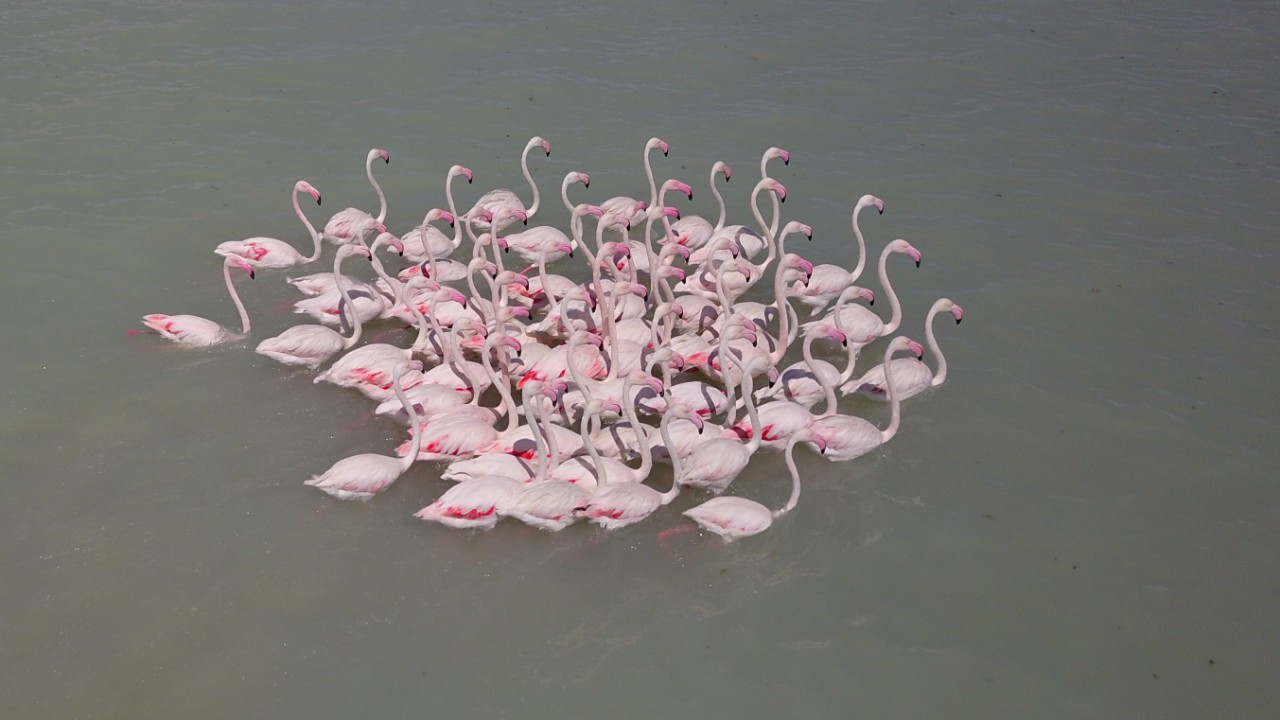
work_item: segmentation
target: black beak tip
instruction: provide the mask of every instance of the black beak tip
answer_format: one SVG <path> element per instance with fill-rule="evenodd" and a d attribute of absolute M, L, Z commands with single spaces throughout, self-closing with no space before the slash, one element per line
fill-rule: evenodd
<path fill-rule="evenodd" d="M 916 261 L 916 266 L 918 269 L 921 265 L 921 261 L 917 260 L 919 261 Z"/>
<path fill-rule="evenodd" d="M 317 200 L 317 204 L 318 206 L 322 204 L 320 196 L 315 199 Z"/>

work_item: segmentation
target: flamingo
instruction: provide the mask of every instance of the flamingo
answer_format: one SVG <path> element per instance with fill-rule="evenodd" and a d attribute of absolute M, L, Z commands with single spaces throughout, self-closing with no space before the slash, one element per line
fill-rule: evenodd
<path fill-rule="evenodd" d="M 892 365 L 895 388 L 899 401 L 903 401 L 918 394 L 926 389 L 943 384 L 947 377 L 947 365 L 946 360 L 937 342 L 933 327 L 933 320 L 940 312 L 950 312 L 958 325 L 963 317 L 963 309 L 948 298 L 936 300 L 926 318 L 926 344 L 937 361 L 938 369 L 935 374 L 924 362 L 910 358 L 899 358 L 894 360 Z M 840 389 L 846 393 L 855 391 L 866 397 L 881 401 L 888 400 L 885 369 L 884 365 L 877 365 L 862 376 L 845 384 Z"/>
<path fill-rule="evenodd" d="M 314 369 L 337 353 L 351 348 L 360 340 L 362 325 L 359 314 L 353 313 L 354 322 L 351 336 L 346 337 L 323 325 L 302 325 L 290 327 L 279 335 L 265 339 L 256 347 L 255 352 L 289 365 L 301 366 Z M 357 254 L 371 257 L 371 250 L 361 245 L 350 244 L 339 247 L 335 257 L 333 275 L 338 283 L 338 292 L 350 308 L 351 300 L 341 276 L 341 263 L 348 255 Z"/>
<path fill-rule="evenodd" d="M 825 446 L 822 454 L 831 461 L 851 460 L 869 452 L 892 439 L 900 427 L 900 399 L 897 395 L 893 380 L 893 367 L 890 363 L 894 353 L 903 350 L 911 350 L 918 358 L 924 354 L 920 344 L 904 336 L 897 336 L 889 343 L 884 356 L 885 373 L 891 410 L 890 424 L 883 430 L 862 418 L 835 414 L 824 416 L 814 421 L 810 426 Z"/>
<path fill-rule="evenodd" d="M 375 217 L 364 211 L 349 207 L 333 215 L 323 228 L 322 235 L 332 243 L 339 245 L 352 242 L 363 242 L 368 234 L 375 232 L 387 232 L 384 223 L 387 211 L 386 196 L 373 175 L 372 168 L 375 160 L 380 159 L 389 164 L 389 153 L 385 150 L 374 148 L 368 152 L 366 162 L 366 174 L 378 197 L 380 205 L 379 214 Z"/>
<path fill-rule="evenodd" d="M 415 428 L 411 452 L 403 457 L 393 457 L 369 453 L 354 455 L 338 461 L 326 471 L 305 481 L 306 485 L 316 487 L 330 495 L 343 500 L 366 500 L 387 488 L 408 470 L 416 458 L 421 436 L 414 421 Z M 403 362 L 395 369 L 392 382 L 395 392 L 408 412 L 413 412 L 401 385 L 404 375 L 410 370 L 422 371 L 422 364 L 417 361 Z"/>
<path fill-rule="evenodd" d="M 723 228 L 726 218 L 726 207 L 722 196 L 716 185 L 716 174 L 723 174 L 727 183 L 731 177 L 731 169 L 725 162 L 717 161 L 712 167 L 709 184 L 719 210 L 718 220 L 714 226 L 706 219 L 697 215 L 689 215 L 671 224 L 671 232 L 677 236 L 683 238 L 682 244 L 690 250 L 696 250 L 706 245 L 712 236 Z"/>
<path fill-rule="evenodd" d="M 814 265 L 808 281 L 798 282 L 792 287 L 792 295 L 811 308 L 811 316 L 817 316 L 829 303 L 857 281 L 864 269 L 866 260 L 866 246 L 859 222 L 859 215 L 866 207 L 875 207 L 881 215 L 884 210 L 884 201 L 872 195 L 863 195 L 856 204 L 852 214 L 852 224 L 859 251 L 857 266 L 851 271 L 839 265 L 829 264 Z"/>
<path fill-rule="evenodd" d="M 537 404 L 531 403 L 527 408 L 533 412 L 529 417 L 529 426 L 533 431 L 535 438 L 542 437 L 545 445 L 539 443 L 539 452 L 544 446 L 549 456 L 546 460 L 540 460 L 537 474 L 532 482 L 519 492 L 502 512 L 504 516 L 512 517 L 535 527 L 554 532 L 562 529 L 579 519 L 573 510 L 581 506 L 591 492 L 575 483 L 547 479 L 548 472 L 559 462 L 559 452 L 553 435 L 541 436 L 543 426 Z M 530 381 L 536 391 L 543 384 L 539 381 Z M 544 428 L 552 428 L 558 426 L 548 425 Z"/>
<path fill-rule="evenodd" d="M 657 189 L 650 159 L 650 152 L 655 149 L 660 149 L 665 157 L 669 154 L 669 144 L 659 138 L 653 137 L 646 142 L 644 150 L 643 161 L 650 192 L 650 197 L 647 201 L 625 196 L 615 196 L 600 203 L 600 207 L 607 213 L 611 213 L 626 218 L 629 222 L 628 228 L 632 225 L 636 225 L 643 221 L 645 208 L 657 203 Z"/>
<path fill-rule="evenodd" d="M 801 442 L 809 442 L 817 446 L 823 452 L 822 438 L 808 428 L 796 432 L 787 445 L 784 458 L 792 480 L 791 493 L 785 505 L 777 510 L 772 511 L 758 502 L 740 497 L 716 497 L 684 512 L 685 516 L 689 517 L 705 530 L 718 535 L 726 542 L 758 534 L 769 528 L 775 519 L 793 509 L 798 503 L 801 488 L 799 472 L 794 459 L 795 446 Z"/>
<path fill-rule="evenodd" d="M 585 504 L 574 509 L 575 513 L 608 530 L 615 530 L 642 521 L 661 507 L 669 504 L 679 495 L 681 484 L 675 480 L 681 473 L 681 459 L 673 457 L 673 478 L 671 486 L 666 492 L 660 492 L 640 482 L 612 483 L 599 487 L 589 497 Z M 659 433 L 663 435 L 667 444 L 671 444 L 669 426 L 673 419 L 682 418 L 700 427 L 703 421 L 691 408 L 681 405 L 670 406 L 659 427 Z M 652 463 L 652 451 L 642 456 Z M 647 429 L 641 432 L 649 433 Z"/>
<path fill-rule="evenodd" d="M 756 400 L 781 399 L 796 403 L 806 408 L 811 407 L 824 397 L 823 383 L 833 386 L 841 382 L 841 371 L 829 362 L 815 359 L 812 353 L 812 346 L 816 340 L 832 339 L 846 346 L 848 342 L 847 334 L 829 325 L 819 324 L 809 327 L 802 348 L 803 361 L 792 364 L 780 373 L 776 382 L 756 394 Z"/>
<path fill-rule="evenodd" d="M 528 166 L 528 156 L 531 150 L 540 146 L 548 157 L 551 153 L 551 144 L 540 136 L 534 136 L 527 143 L 522 153 L 521 160 L 522 173 L 532 189 L 533 199 L 528 208 L 512 189 L 501 188 L 492 190 L 484 194 L 466 214 L 470 218 L 477 218 L 477 212 L 481 209 L 487 209 L 496 216 L 500 208 L 506 207 L 514 211 L 519 210 L 523 215 L 523 220 L 527 225 L 527 219 L 535 215 L 540 205 L 540 196 L 538 186 L 534 181 Z M 489 229 L 491 224 L 496 225 L 495 232 L 500 230 L 521 215 L 516 214 L 506 218 L 506 224 L 497 219 L 492 221 L 476 220 L 478 227 Z"/>
<path fill-rule="evenodd" d="M 761 425 L 754 425 L 751 419 L 744 419 L 733 427 L 748 439 L 758 426 L 763 449 L 782 450 L 787 439 L 800 428 L 809 426 L 818 416 L 808 410 L 817 400 L 810 402 L 808 396 L 794 392 L 795 384 L 789 385 L 783 384 L 790 368 L 781 375 L 777 384 L 792 390 L 786 397 L 763 403 L 756 408 Z M 824 325 L 814 327 L 806 338 L 803 348 L 806 367 L 813 382 L 818 383 L 821 393 L 820 398 L 826 398 L 825 414 L 835 413 L 836 401 L 833 376 L 838 374 L 837 370 L 828 364 L 826 373 L 811 354 L 813 341 L 822 338 L 829 338 L 843 343 L 847 340 L 843 332 Z M 801 399 L 795 399 L 794 395 L 800 395 Z"/>
<path fill-rule="evenodd" d="M 254 268 L 237 256 L 225 257 L 223 264 L 223 274 L 226 286 L 239 315 L 243 327 L 239 334 L 225 328 L 213 321 L 198 316 L 186 315 L 149 314 L 143 317 L 142 323 L 162 337 L 189 347 L 207 347 L 247 335 L 251 328 L 250 319 L 232 281 L 230 269 L 236 267 L 254 278 Z"/>
<path fill-rule="evenodd" d="M 473 179 L 473 172 L 468 168 L 458 165 L 452 165 L 446 174 L 446 202 L 448 210 L 437 217 L 432 217 L 430 211 L 420 226 L 403 235 L 401 239 L 406 245 L 406 255 L 416 262 L 420 262 L 432 254 L 439 258 L 448 258 L 462 242 L 462 227 L 455 222 L 457 211 L 452 189 L 453 179 L 458 176 L 465 177 L 469 185 Z M 447 216 L 450 226 L 454 227 L 454 234 L 451 239 L 437 229 L 427 224 Z"/>
<path fill-rule="evenodd" d="M 256 268 L 280 268 L 315 262 L 319 257 L 322 250 L 321 237 L 300 207 L 299 200 L 299 192 L 305 192 L 313 196 L 319 206 L 321 202 L 321 196 L 318 190 L 306 181 L 300 180 L 295 183 L 292 194 L 292 203 L 295 213 L 303 223 L 313 241 L 313 254 L 304 257 L 298 250 L 288 243 L 278 239 L 266 237 L 253 237 L 236 241 L 227 241 L 219 244 L 215 249 L 215 253 L 225 256 L 237 255 Z"/>

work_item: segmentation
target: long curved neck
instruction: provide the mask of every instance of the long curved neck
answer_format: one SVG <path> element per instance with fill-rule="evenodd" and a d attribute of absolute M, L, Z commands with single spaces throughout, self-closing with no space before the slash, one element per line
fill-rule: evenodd
<path fill-rule="evenodd" d="M 537 185 L 532 176 L 528 166 L 528 157 L 530 150 L 537 145 L 535 143 L 527 146 L 522 156 L 521 165 L 523 174 L 526 180 L 529 184 L 532 190 L 533 199 L 526 211 L 526 217 L 531 218 L 537 211 L 540 205 L 540 193 Z M 496 239 L 496 227 L 494 234 Z"/>
<path fill-rule="evenodd" d="M 322 252 L 322 233 L 318 233 L 303 211 L 300 206 L 299 192 L 296 186 L 293 192 L 292 203 L 296 214 L 307 229 L 309 234 L 313 241 L 313 253 L 302 262 L 306 263 L 310 263 L 318 260 Z"/>
<path fill-rule="evenodd" d="M 454 236 L 452 240 L 452 246 L 455 251 L 460 245 L 463 238 L 463 230 L 462 226 L 465 221 L 458 215 L 452 189 L 453 180 L 457 176 L 453 173 L 449 173 L 446 182 L 446 200 L 447 206 L 451 214 L 454 218 Z M 425 226 L 424 228 L 424 237 L 425 235 Z"/>
<path fill-rule="evenodd" d="M 362 320 L 360 314 L 355 311 L 354 305 L 350 297 L 345 278 L 341 273 L 341 263 L 350 252 L 342 252 L 351 245 L 341 246 L 335 257 L 333 272 L 334 281 L 342 300 L 342 308 L 350 308 L 352 319 L 352 333 L 350 337 L 343 339 L 344 349 L 352 348 L 359 340 L 362 332 Z"/>
<path fill-rule="evenodd" d="M 678 495 L 680 491 L 680 484 L 678 480 L 680 473 L 680 460 L 674 450 L 674 441 L 670 434 L 669 427 L 670 422 L 674 416 L 667 412 L 661 422 L 659 428 L 660 433 L 671 460 L 673 470 L 672 487 L 660 495 L 660 501 L 662 505 L 670 504 Z M 651 431 L 646 427 L 644 431 L 646 435 L 646 442 L 641 446 L 649 449 L 650 459 L 653 453 L 652 444 L 647 441 L 648 435 Z"/>
<path fill-rule="evenodd" d="M 891 363 L 894 348 L 891 343 L 886 349 L 884 357 L 884 363 L 885 381 L 891 408 L 891 415 L 890 422 L 887 428 L 881 431 L 882 443 L 887 442 L 894 437 L 900 426 L 900 399 L 894 387 L 892 375 L 893 373 Z"/>
<path fill-rule="evenodd" d="M 571 378 L 583 396 L 583 400 L 584 404 L 590 402 L 593 396 L 592 388 L 587 383 L 585 378 L 581 375 L 576 363 L 576 351 L 580 344 L 578 338 L 577 332 L 571 334 L 566 344 L 566 366 L 569 372 Z"/>
<path fill-rule="evenodd" d="M 726 207 L 722 196 L 715 182 L 717 171 L 713 166 L 710 181 L 711 191 L 717 203 L 719 213 L 717 221 L 713 229 L 713 234 L 720 231 L 724 226 L 726 219 Z"/>
<path fill-rule="evenodd" d="M 536 470 L 532 482 L 545 480 L 547 471 L 554 460 L 549 451 L 546 438 L 541 431 L 541 427 L 538 422 L 533 400 L 535 393 L 526 392 L 522 399 L 523 411 L 536 447 Z"/>
<path fill-rule="evenodd" d="M 859 219 L 863 206 L 858 205 L 852 215 L 852 226 L 854 234 L 858 247 L 858 260 L 856 266 L 850 273 L 851 277 L 850 282 L 856 282 L 865 269 L 866 259 L 866 246 L 863 234 L 860 228 Z"/>
<path fill-rule="evenodd" d="M 752 428 L 761 429 L 753 433 L 751 439 L 745 446 L 752 455 L 759 449 L 763 438 L 763 429 L 753 398 L 753 376 L 742 363 L 738 362 L 739 369 L 743 372 L 742 387 L 741 389 L 744 403 L 746 407 L 746 413 L 750 420 Z"/>
<path fill-rule="evenodd" d="M 572 216 L 575 207 L 570 201 L 567 193 L 569 185 L 573 183 L 569 174 L 568 173 L 562 182 L 561 193 L 561 198 L 563 203 Z"/>
<path fill-rule="evenodd" d="M 376 218 L 377 222 L 381 223 L 385 220 L 387 212 L 387 204 L 386 197 L 382 189 L 372 173 L 372 167 L 375 159 L 379 156 L 375 153 L 371 153 L 367 159 L 366 168 L 367 177 L 374 188 L 379 200 L 379 212 Z"/>
<path fill-rule="evenodd" d="M 636 412 L 635 403 L 631 392 L 633 385 L 629 376 L 623 383 L 622 403 L 624 414 L 637 436 L 637 447 L 641 449 L 641 464 L 636 473 L 637 481 L 641 482 L 646 479 L 652 468 L 652 453 L 649 449 L 648 434 L 648 428 L 642 426 Z"/>
<path fill-rule="evenodd" d="M 542 423 L 545 422 L 536 403 L 532 408 L 534 412 L 530 417 L 531 432 L 543 438 L 547 455 L 546 460 L 539 466 L 537 479 L 546 479 L 547 470 L 560 464 L 561 457 L 557 441 L 554 432 L 547 430 Z"/>
<path fill-rule="evenodd" d="M 794 448 L 801 441 L 800 436 L 794 435 L 789 441 L 784 454 L 784 459 L 792 479 L 792 488 L 790 496 L 786 504 L 781 508 L 771 513 L 775 518 L 793 509 L 798 504 L 801 488 L 799 472 L 794 459 Z"/>
<path fill-rule="evenodd" d="M 250 319 L 246 309 L 238 294 L 233 282 L 230 272 L 231 266 L 229 263 L 224 263 L 223 268 L 224 279 L 231 298 L 237 310 L 242 326 L 241 334 L 249 334 L 251 327 Z"/>
<path fill-rule="evenodd" d="M 490 355 L 490 351 L 487 347 L 482 355 L 481 364 L 492 385 L 497 388 L 502 401 L 507 410 L 508 415 L 504 432 L 513 432 L 519 425 L 519 410 L 510 391 L 509 383 L 503 381 L 494 369 Z"/>
<path fill-rule="evenodd" d="M 937 369 L 931 381 L 931 386 L 936 386 L 945 382 L 947 374 L 947 365 L 946 360 L 937 342 L 934 330 L 934 319 L 940 311 L 936 304 L 931 309 L 926 319 L 926 343 L 937 362 Z"/>
<path fill-rule="evenodd" d="M 757 224 L 761 229 L 762 238 L 766 244 L 768 252 L 764 262 L 755 266 L 760 273 L 776 258 L 778 252 L 775 240 L 777 230 L 776 226 L 780 217 L 778 196 L 773 191 L 769 193 L 773 203 L 774 213 L 772 224 L 766 224 L 758 206 L 758 195 L 763 190 L 763 186 L 758 184 L 753 192 L 751 200 L 751 209 Z"/>
<path fill-rule="evenodd" d="M 824 411 L 820 414 L 824 417 L 835 413 L 837 408 L 837 400 L 834 388 L 827 375 L 819 370 L 817 362 L 812 353 L 812 347 L 815 336 L 811 334 L 806 337 L 802 347 L 804 362 L 822 388 L 825 401 Z"/>
<path fill-rule="evenodd" d="M 401 472 L 407 471 L 416 460 L 420 451 L 422 436 L 421 421 L 416 412 L 413 403 L 408 399 L 402 386 L 402 379 L 398 374 L 393 377 L 393 389 L 402 406 L 410 419 L 412 438 L 409 451 L 400 461 Z"/>
<path fill-rule="evenodd" d="M 892 252 L 887 246 L 880 256 L 878 264 L 878 276 L 883 289 L 889 300 L 891 312 L 890 320 L 884 324 L 883 335 L 889 335 L 896 331 L 901 324 L 902 316 L 902 309 L 898 298 L 890 283 L 887 273 L 887 261 Z"/>
<path fill-rule="evenodd" d="M 785 355 L 792 340 L 791 333 L 791 309 L 785 286 L 783 269 L 779 267 L 775 272 L 774 284 L 775 306 L 779 313 L 779 330 L 776 347 L 769 355 L 771 365 L 777 365 Z"/>
<path fill-rule="evenodd" d="M 599 454 L 591 437 L 591 433 L 597 430 L 599 425 L 599 413 L 592 409 L 583 416 L 580 428 L 580 435 L 584 444 L 584 448 L 592 461 L 592 466 L 596 476 L 597 487 L 605 487 L 608 483 L 608 475 L 606 465 Z"/>
<path fill-rule="evenodd" d="M 455 324 L 448 334 L 448 342 L 444 343 L 445 357 L 450 367 L 458 377 L 465 381 L 471 393 L 473 403 L 478 400 L 479 391 L 476 380 L 462 353 L 459 337 L 460 331 L 460 324 Z"/>
<path fill-rule="evenodd" d="M 733 425 L 736 419 L 735 406 L 736 408 L 735 387 L 728 370 L 730 361 L 738 359 L 730 351 L 728 344 L 727 324 L 721 331 L 718 341 L 718 354 L 717 359 L 726 399 L 725 422 L 726 426 Z"/>
<path fill-rule="evenodd" d="M 650 191 L 650 195 L 649 206 L 652 207 L 658 204 L 658 194 L 653 171 L 651 166 L 650 155 L 652 148 L 646 143 L 643 159 L 647 180 Z"/>

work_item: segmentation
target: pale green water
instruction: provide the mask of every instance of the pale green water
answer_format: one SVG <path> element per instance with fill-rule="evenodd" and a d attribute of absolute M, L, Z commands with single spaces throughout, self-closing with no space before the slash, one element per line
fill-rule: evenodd
<path fill-rule="evenodd" d="M 1280 12 L 1273 3 L 1008 3 L 973 9 L 942 3 L 737 3 L 710 7 L 496 3 L 427 10 L 412 3 L 224 3 L 11 3 L 0 11 L 0 206 L 9 254 L 0 295 L 7 313 L 0 445 L 6 494 L 0 515 L 0 705 L 10 717 L 694 717 L 1269 717 L 1278 703 L 1280 492 L 1276 485 L 1278 259 Z M 717 158 L 733 165 L 729 210 L 741 219 L 761 151 L 772 144 L 792 151 L 785 216 L 814 226 L 811 260 L 851 262 L 847 212 L 864 191 L 886 199 L 887 213 L 863 222 L 874 253 L 894 236 L 908 238 L 926 257 L 892 268 L 912 335 L 932 300 L 945 294 L 965 306 L 965 324 L 938 326 L 952 381 L 905 407 L 903 430 L 880 454 L 836 466 L 804 454 L 802 503 L 763 537 L 728 545 L 689 532 L 659 543 L 656 533 L 681 524 L 673 510 L 613 536 L 578 526 L 553 536 L 510 524 L 477 536 L 424 525 L 410 516 L 445 487 L 425 465 L 369 504 L 337 504 L 300 483 L 350 452 L 391 451 L 401 428 L 367 418 L 368 404 L 237 347 L 196 353 L 125 333 L 146 312 L 186 312 L 234 321 L 210 248 L 219 241 L 261 234 L 301 240 L 287 201 L 293 180 L 306 177 L 325 193 L 324 213 L 373 201 L 359 164 L 370 146 L 389 148 L 393 163 L 378 169 L 398 231 L 441 202 L 444 171 L 457 161 L 477 172 L 461 203 L 498 184 L 519 188 L 518 151 L 535 132 L 553 142 L 553 156 L 532 163 L 546 194 L 570 168 L 592 173 L 591 199 L 643 191 L 639 149 L 654 134 L 673 148 L 654 170 L 694 184 L 696 210 L 711 213 L 705 175 Z M 239 283 L 261 339 L 294 322 L 280 272 Z M 784 498 L 781 460 L 767 456 L 736 482 L 735 491 L 770 502 Z M 553 196 L 546 221 L 565 221 Z M 877 412 L 851 399 L 846 412 Z"/>

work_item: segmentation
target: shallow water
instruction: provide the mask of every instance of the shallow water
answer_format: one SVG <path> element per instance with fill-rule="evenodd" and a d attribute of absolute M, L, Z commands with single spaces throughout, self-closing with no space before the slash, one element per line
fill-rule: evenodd
<path fill-rule="evenodd" d="M 0 223 L 12 248 L 0 292 L 7 313 L 0 444 L 7 494 L 0 511 L 0 702 L 12 717 L 389 717 L 430 712 L 508 717 L 732 715 L 748 717 L 1260 717 L 1276 705 L 1280 528 L 1276 368 L 1280 63 L 1272 46 L 1280 18 L 1274 3 L 1002 3 L 975 10 L 943 3 L 800 3 L 713 6 L 547 3 L 490 2 L 420 10 L 414 3 L 10 3 L 0 14 L 4 132 L 0 137 Z M 477 173 L 459 204 L 498 184 L 521 189 L 517 154 L 532 133 L 549 138 L 554 154 L 532 159 L 549 222 L 565 224 L 554 181 L 572 168 L 592 173 L 581 199 L 643 193 L 640 148 L 654 134 L 672 144 L 654 171 L 694 185 L 693 210 L 712 213 L 706 174 L 718 158 L 734 167 L 726 195 L 732 218 L 746 222 L 747 192 L 765 146 L 788 148 L 786 217 L 812 224 L 816 239 L 797 249 L 816 262 L 852 262 L 848 212 L 865 191 L 886 199 L 885 215 L 863 218 L 872 252 L 900 236 L 924 252 L 923 267 L 891 263 L 910 334 L 939 295 L 964 305 L 964 324 L 938 324 L 951 381 L 905 406 L 902 432 L 879 454 L 837 465 L 800 452 L 805 488 L 799 507 L 762 536 L 732 544 L 678 529 L 691 496 L 644 524 L 613 534 L 577 526 L 555 536 L 510 524 L 476 535 L 427 526 L 410 515 L 444 489 L 432 466 L 420 466 L 372 503 L 339 504 L 300 483 L 351 452 L 391 451 L 401 428 L 369 417 L 366 403 L 236 346 L 196 353 L 127 332 L 145 312 L 185 312 L 234 321 L 211 246 L 255 234 L 302 240 L 287 192 L 302 177 L 324 191 L 323 213 L 374 202 L 359 165 L 369 147 L 387 147 L 393 162 L 377 169 L 397 232 L 443 201 L 444 171 L 458 161 Z M 236 281 L 254 318 L 252 343 L 294 323 L 281 272 Z M 786 497 L 781 458 L 766 456 L 734 484 L 734 492 L 778 504 Z M 884 409 L 848 399 L 841 409 L 883 419 Z"/>

